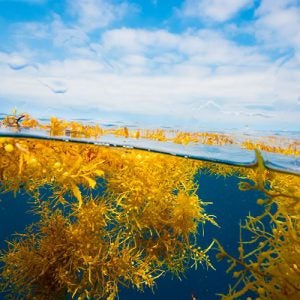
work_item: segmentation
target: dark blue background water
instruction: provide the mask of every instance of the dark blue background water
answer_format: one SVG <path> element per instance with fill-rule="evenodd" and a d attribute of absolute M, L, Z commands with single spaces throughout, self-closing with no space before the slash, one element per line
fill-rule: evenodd
<path fill-rule="evenodd" d="M 239 238 L 239 224 L 242 219 L 242 222 L 251 210 L 251 215 L 257 215 L 261 213 L 263 208 L 256 204 L 256 199 L 262 196 L 258 191 L 249 191 L 245 192 L 239 191 L 238 186 L 239 179 L 235 177 L 230 177 L 224 178 L 202 173 L 197 175 L 196 179 L 199 184 L 199 196 L 204 201 L 213 202 L 213 205 L 206 206 L 207 213 L 215 215 L 220 228 L 209 224 L 205 224 L 205 233 L 202 237 L 202 227 L 199 231 L 199 244 L 204 247 L 208 246 L 211 242 L 213 238 L 217 238 L 221 243 L 227 252 L 231 254 L 237 254 L 237 250 Z M 208 269 L 200 265 L 197 270 L 188 270 L 181 281 L 169 275 L 164 276 L 157 281 L 157 285 L 153 294 L 152 290 L 147 290 L 143 293 L 131 290 L 122 290 L 120 294 L 120 300 L 143 299 L 148 300 L 161 299 L 165 300 L 174 299 L 192 299 L 192 293 L 198 299 L 202 300 L 219 299 L 216 293 L 226 293 L 228 289 L 228 285 L 232 279 L 230 274 L 225 274 L 228 267 L 226 261 L 217 262 L 215 258 L 216 252 L 212 251 L 210 254 L 211 260 L 216 270 Z M 0 196 L 1 201 L 0 206 L 0 248 L 6 247 L 4 240 L 10 239 L 13 232 L 22 232 L 25 226 L 37 220 L 37 217 L 27 212 L 30 206 L 26 201 L 30 199 L 25 195 L 18 195 L 16 198 L 15 199 L 11 193 Z M 0 295 L 0 300 L 5 299 L 4 295 Z"/>

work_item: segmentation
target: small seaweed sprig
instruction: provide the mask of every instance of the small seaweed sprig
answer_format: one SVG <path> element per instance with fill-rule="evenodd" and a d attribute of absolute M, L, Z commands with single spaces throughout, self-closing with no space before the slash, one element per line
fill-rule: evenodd
<path fill-rule="evenodd" d="M 299 218 L 291 217 L 280 212 L 273 214 L 269 212 L 264 214 L 263 221 L 261 216 L 255 217 L 249 215 L 246 220 L 245 224 L 240 226 L 239 256 L 235 257 L 229 254 L 217 240 L 214 240 L 218 248 L 218 252 L 216 256 L 218 260 L 228 259 L 230 265 L 227 270 L 227 273 L 231 272 L 236 281 L 234 285 L 230 287 L 227 295 L 221 294 L 222 299 L 237 299 L 251 291 L 259 295 L 259 299 L 299 299 L 300 293 L 300 268 L 299 264 L 300 258 L 300 238 L 299 231 L 300 227 Z M 251 238 L 246 241 L 242 239 L 242 232 L 247 232 L 247 236 L 251 233 Z M 269 224 L 267 229 L 265 223 Z"/>

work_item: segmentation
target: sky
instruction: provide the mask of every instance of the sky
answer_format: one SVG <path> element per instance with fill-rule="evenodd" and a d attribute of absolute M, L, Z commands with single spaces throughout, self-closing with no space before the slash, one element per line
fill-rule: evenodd
<path fill-rule="evenodd" d="M 103 120 L 142 124 L 150 123 L 156 126 L 170 126 L 195 129 L 220 129 L 300 130 L 300 0 L 104 0 L 0 0 L 0 113 L 8 113 L 14 108 L 31 113 L 35 117 L 47 117 L 54 115 L 61 117 Z"/>

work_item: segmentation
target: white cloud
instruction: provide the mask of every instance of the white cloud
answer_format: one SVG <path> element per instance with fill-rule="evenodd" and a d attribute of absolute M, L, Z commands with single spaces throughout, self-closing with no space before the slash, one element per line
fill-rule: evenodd
<path fill-rule="evenodd" d="M 158 52 L 165 51 L 169 49 L 177 48 L 179 41 L 178 36 L 169 32 L 165 30 L 153 30 L 155 31 L 148 30 L 124 28 L 119 29 L 115 29 L 104 32 L 102 40 L 104 46 L 107 51 L 118 51 L 121 53 L 125 52 L 130 53 L 143 52 L 147 51 Z"/>
<path fill-rule="evenodd" d="M 174 70 L 189 70 L 196 69 L 200 70 L 207 67 L 216 69 L 220 72 L 222 67 L 229 66 L 233 67 L 236 66 L 251 68 L 264 67 L 268 60 L 265 56 L 260 55 L 258 49 L 254 47 L 241 47 L 228 40 L 219 33 L 209 30 L 190 31 L 180 34 L 171 33 L 165 30 L 137 30 L 124 28 L 120 29 L 110 30 L 104 33 L 101 41 L 105 55 L 114 59 L 118 59 L 128 55 L 143 55 L 148 58 L 147 71 L 157 69 L 161 72 L 172 72 L 174 75 Z M 127 67 L 124 71 L 128 72 Z"/>
<path fill-rule="evenodd" d="M 12 53 L 8 54 L 4 53 L 1 53 L 0 58 L 0 62 L 4 62 L 5 63 L 11 68 L 17 70 L 27 67 L 29 64 L 28 59 L 21 55 L 17 53 Z"/>
<path fill-rule="evenodd" d="M 12 33 L 11 39 L 12 37 L 17 45 L 24 40 L 35 40 L 44 39 L 52 37 L 51 33 L 49 30 L 49 24 L 47 24 L 39 22 L 16 22 L 11 25 L 10 29 Z"/>
<path fill-rule="evenodd" d="M 90 39 L 87 33 L 77 25 L 71 26 L 64 23 L 59 15 L 55 14 L 51 14 L 51 19 L 48 23 L 36 22 L 28 22 L 16 23 L 11 26 L 11 37 L 14 41 L 16 46 L 22 45 L 18 48 L 23 48 L 30 45 L 31 51 L 48 58 L 57 55 L 72 55 L 77 54 L 80 56 L 87 56 L 91 54 L 91 52 L 95 51 L 90 44 Z M 43 46 L 48 49 L 40 49 L 40 45 L 35 45 L 42 42 Z"/>
<path fill-rule="evenodd" d="M 181 12 L 182 16 L 187 17 L 194 17 L 207 19 L 218 22 L 222 22 L 226 21 L 230 19 L 234 16 L 241 10 L 247 7 L 249 7 L 253 4 L 253 0 L 185 0 Z"/>
<path fill-rule="evenodd" d="M 69 27 L 64 24 L 61 19 L 58 15 L 55 15 L 53 20 L 50 24 L 51 35 L 51 39 L 53 43 L 53 45 L 57 47 L 68 48 L 73 48 L 82 46 L 86 47 L 88 45 L 89 39 L 87 35 L 81 28 L 77 26 Z"/>
<path fill-rule="evenodd" d="M 25 68 L 27 68 L 31 70 L 37 68 L 36 63 L 35 65 L 32 61 L 32 53 L 27 51 L 19 52 L 14 51 L 10 53 L 0 52 L 0 66 L 2 63 L 5 67 L 9 66 L 8 67 L 14 70 L 21 70 Z"/>
<path fill-rule="evenodd" d="M 296 52 L 295 55 L 300 63 L 300 12 L 299 1 L 293 0 L 262 0 L 261 3 L 256 12 L 255 33 L 258 39 L 264 43 L 268 48 L 282 49 L 290 47 Z"/>
<path fill-rule="evenodd" d="M 278 70 L 284 66 L 292 69 L 296 68 L 299 69 L 300 65 L 300 33 L 298 29 L 300 26 L 300 9 L 298 0 L 262 0 L 255 12 L 255 19 L 251 27 L 253 36 L 255 36 L 259 44 L 261 51 L 266 51 L 275 56 L 282 56 L 282 63 L 278 66 Z M 277 61 L 281 61 L 280 57 Z"/>
<path fill-rule="evenodd" d="M 89 31 L 105 27 L 116 21 L 120 20 L 127 14 L 136 8 L 126 2 L 122 2 L 117 5 L 112 4 L 109 0 L 68 0 L 69 10 L 70 13 L 78 18 L 79 24 L 84 30 Z"/>
<path fill-rule="evenodd" d="M 284 9 L 288 7 L 297 5 L 300 2 L 297 0 L 261 0 L 258 9 L 256 10 L 256 14 L 260 15 L 261 14 L 266 14 L 272 11 L 276 11 Z"/>

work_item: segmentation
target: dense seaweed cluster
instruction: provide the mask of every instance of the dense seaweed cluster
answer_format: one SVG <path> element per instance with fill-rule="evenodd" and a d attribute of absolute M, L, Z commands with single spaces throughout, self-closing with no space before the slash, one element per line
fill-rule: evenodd
<path fill-rule="evenodd" d="M 196 244 L 197 228 L 200 223 L 211 222 L 216 224 L 213 217 L 206 214 L 204 210 L 205 205 L 196 194 L 197 187 L 193 180 L 194 175 L 197 170 L 197 164 L 190 160 L 152 153 L 107 148 L 99 146 L 37 140 L 2 138 L 0 142 L 0 168 L 1 188 L 3 192 L 29 193 L 34 201 L 35 213 L 40 214 L 40 221 L 15 240 L 9 243 L 9 249 L 0 256 L 3 266 L 1 272 L 1 289 L 15 298 L 58 299 L 67 293 L 76 298 L 103 298 L 113 299 L 117 296 L 120 286 L 133 287 L 141 291 L 146 287 L 153 287 L 157 278 L 168 271 L 178 276 L 188 267 L 195 266 L 199 263 L 211 266 L 206 249 L 202 249 Z M 49 190 L 46 198 L 43 193 L 45 186 Z M 102 185 L 101 193 L 97 188 Z"/>

